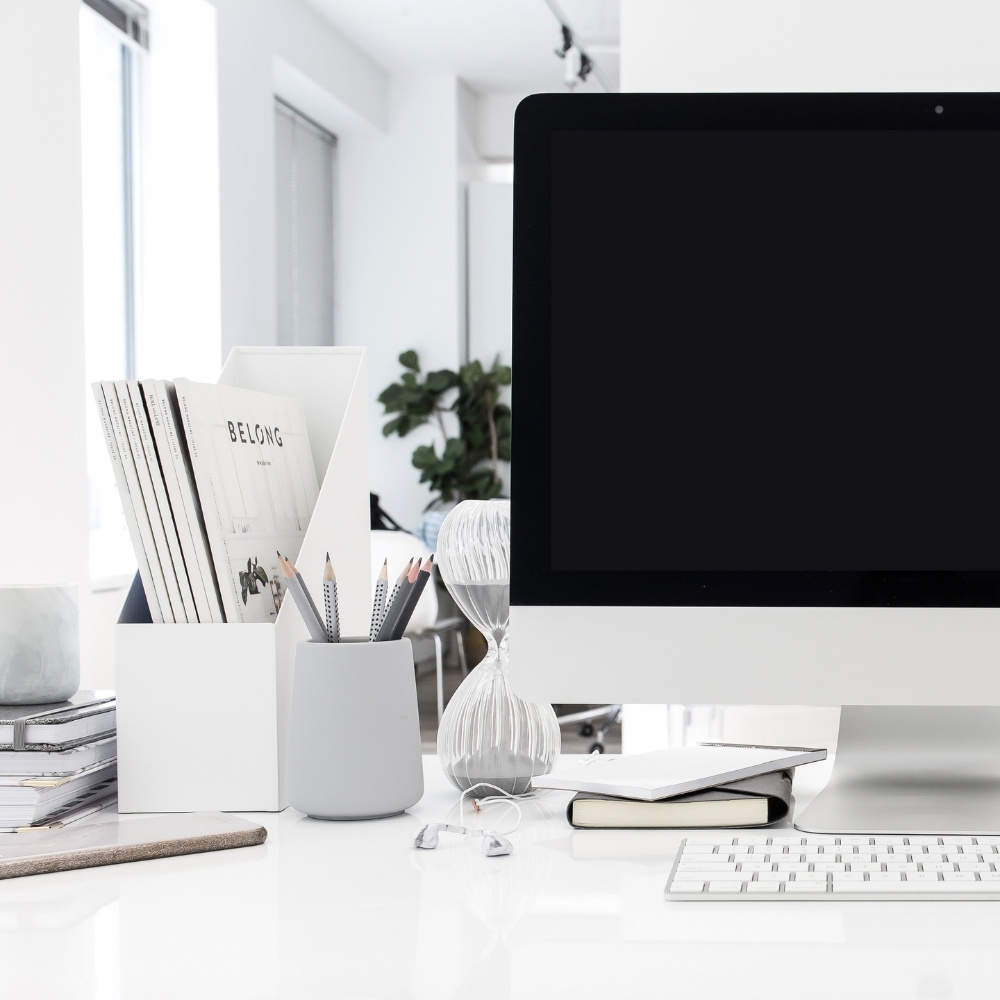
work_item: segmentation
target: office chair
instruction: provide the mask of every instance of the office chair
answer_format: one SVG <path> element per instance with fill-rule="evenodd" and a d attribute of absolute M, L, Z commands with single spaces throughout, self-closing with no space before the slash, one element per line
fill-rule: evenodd
<path fill-rule="evenodd" d="M 406 637 L 413 639 L 430 638 L 434 643 L 437 687 L 437 711 L 439 724 L 444 708 L 444 686 L 443 681 L 444 659 L 444 638 L 453 635 L 460 667 L 464 677 L 468 670 L 463 634 L 465 619 L 460 616 L 439 617 L 438 598 L 432 580 L 424 589 L 407 627 Z M 410 558 L 419 555 L 422 560 L 431 555 L 425 545 L 413 535 L 403 531 L 372 529 L 371 537 L 372 588 L 384 561 L 388 558 L 389 590 L 390 594 L 400 572 Z"/>
<path fill-rule="evenodd" d="M 604 741 L 607 733 L 614 724 L 620 721 L 622 705 L 604 705 L 557 717 L 559 726 L 580 723 L 579 731 L 580 735 L 586 737 L 593 736 L 594 740 L 588 748 L 588 753 L 605 753 Z M 593 723 L 598 719 L 602 720 L 595 730 Z"/>

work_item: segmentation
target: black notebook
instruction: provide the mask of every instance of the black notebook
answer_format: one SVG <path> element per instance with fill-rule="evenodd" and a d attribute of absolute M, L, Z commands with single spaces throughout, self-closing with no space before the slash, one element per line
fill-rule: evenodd
<path fill-rule="evenodd" d="M 719 828 L 764 826 L 778 822 L 788 814 L 792 797 L 792 771 L 776 771 L 677 796 L 651 801 L 625 798 L 589 792 L 579 792 L 570 801 L 567 808 L 567 818 L 574 827 L 583 829 L 640 828 Z"/>

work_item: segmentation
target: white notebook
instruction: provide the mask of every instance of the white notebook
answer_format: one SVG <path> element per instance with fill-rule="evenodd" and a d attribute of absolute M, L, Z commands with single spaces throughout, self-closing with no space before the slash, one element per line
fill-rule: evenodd
<path fill-rule="evenodd" d="M 556 766 L 553 773 L 532 777 L 534 787 L 590 792 L 648 801 L 670 797 L 778 770 L 784 770 L 826 758 L 826 749 L 723 744 L 702 744 L 695 746 L 673 748 L 632 755 L 591 755 L 583 760 Z"/>

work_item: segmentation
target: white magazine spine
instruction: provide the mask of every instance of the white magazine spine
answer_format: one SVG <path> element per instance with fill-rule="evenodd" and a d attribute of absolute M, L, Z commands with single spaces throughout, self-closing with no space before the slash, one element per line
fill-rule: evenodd
<path fill-rule="evenodd" d="M 156 502 L 149 470 L 139 434 L 127 381 L 119 380 L 113 383 L 118 399 L 124 425 L 132 452 L 140 496 L 144 504 L 167 595 L 168 603 L 172 611 L 172 621 L 184 623 L 186 619 L 176 574 L 172 562 L 161 517 Z"/>
<path fill-rule="evenodd" d="M 138 381 L 130 380 L 127 384 L 132 404 L 141 446 L 144 452 L 156 505 L 166 538 L 167 547 L 179 590 L 186 622 L 197 622 L 198 618 L 194 596 L 180 541 L 179 530 L 167 494 L 164 476 L 145 405 L 142 388 Z"/>
<path fill-rule="evenodd" d="M 180 550 L 180 554 L 193 607 L 194 618 L 189 612 L 189 621 L 207 622 L 211 620 L 206 593 L 196 555 L 186 511 L 181 501 L 176 470 L 170 453 L 163 421 L 160 402 L 157 394 L 155 380 L 144 380 L 138 383 L 146 416 L 167 505 Z"/>
<path fill-rule="evenodd" d="M 137 560 L 138 568 L 152 620 L 159 623 L 173 621 L 166 598 L 166 593 L 156 555 L 148 520 L 139 490 L 130 448 L 123 426 L 117 396 L 112 382 L 96 382 L 92 387 L 99 409 L 123 509 Z"/>
<path fill-rule="evenodd" d="M 244 618 L 239 603 L 240 595 L 236 592 L 226 553 L 221 505 L 214 491 L 213 463 L 210 457 L 211 441 L 198 441 L 191 410 L 192 404 L 188 379 L 176 379 L 174 384 L 179 412 L 189 454 L 213 561 L 219 585 L 219 592 L 227 622 L 242 622 Z"/>
<path fill-rule="evenodd" d="M 202 590 L 194 592 L 201 622 L 221 623 L 225 621 L 219 596 L 207 538 L 205 532 L 192 473 L 175 420 L 175 405 L 171 398 L 172 388 L 167 382 L 158 379 L 143 383 L 144 389 L 148 384 L 147 401 L 154 398 L 160 423 L 155 429 L 161 461 L 167 481 L 168 491 L 179 529 L 182 523 L 187 532 L 182 534 L 181 541 L 193 587 L 196 574 Z"/>

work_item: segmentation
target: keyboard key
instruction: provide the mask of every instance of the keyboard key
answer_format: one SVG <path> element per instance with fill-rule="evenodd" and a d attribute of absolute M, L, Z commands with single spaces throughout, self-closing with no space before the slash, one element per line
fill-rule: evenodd
<path fill-rule="evenodd" d="M 771 871 L 769 872 L 761 872 L 757 874 L 757 882 L 784 882 L 790 879 L 792 873 L 777 871 Z"/>
<path fill-rule="evenodd" d="M 937 892 L 942 889 L 948 891 L 950 887 L 941 882 L 933 883 L 889 882 L 876 882 L 867 881 L 855 883 L 833 883 L 832 890 L 834 894 L 841 894 L 845 893 L 874 895 L 883 894 L 909 894 L 921 892 Z"/>
<path fill-rule="evenodd" d="M 753 881 L 746 884 L 746 892 L 749 894 L 774 894 L 780 892 L 780 883 L 771 881 Z"/>
<path fill-rule="evenodd" d="M 881 871 L 879 872 L 872 872 L 868 873 L 868 882 L 898 882 L 902 880 L 902 874 L 898 872 Z"/>
<path fill-rule="evenodd" d="M 983 862 L 960 862 L 957 866 L 960 872 L 977 872 L 979 873 L 990 872 L 992 869 L 990 864 Z"/>
<path fill-rule="evenodd" d="M 772 843 L 776 845 L 789 846 L 793 845 L 797 846 L 802 844 L 804 838 L 800 837 L 784 837 L 772 837 Z"/>
<path fill-rule="evenodd" d="M 845 866 L 843 863 L 829 862 L 818 862 L 813 865 L 813 870 L 816 872 L 841 872 L 845 871 Z"/>
<path fill-rule="evenodd" d="M 986 882 L 1000 883 L 1000 871 L 993 871 L 980 873 L 980 880 Z"/>
<path fill-rule="evenodd" d="M 704 887 L 704 883 L 699 881 L 676 880 L 671 885 L 670 892 L 702 893 Z"/>
<path fill-rule="evenodd" d="M 732 872 L 736 870 L 736 864 L 733 862 L 703 862 L 696 858 L 689 862 L 683 861 L 679 863 L 677 868 L 678 872 L 696 870 L 718 872 Z"/>
<path fill-rule="evenodd" d="M 686 839 L 686 848 L 692 845 L 699 846 L 709 845 L 713 846 L 718 845 L 732 845 L 733 839 L 722 839 L 715 837 L 693 837 Z"/>
<path fill-rule="evenodd" d="M 736 844 L 755 845 L 765 845 L 769 843 L 770 837 L 758 835 L 743 835 L 736 839 Z"/>
<path fill-rule="evenodd" d="M 954 865 L 948 862 L 924 862 L 922 865 L 922 870 L 926 872 L 950 872 L 955 870 Z"/>
<path fill-rule="evenodd" d="M 795 872 L 795 882 L 821 882 L 825 883 L 827 879 L 826 873 L 813 871 Z"/>
<path fill-rule="evenodd" d="M 772 871 L 772 866 L 770 863 L 759 861 L 750 862 L 741 862 L 740 869 L 744 872 L 768 872 Z"/>
<path fill-rule="evenodd" d="M 693 869 L 688 871 L 678 872 L 677 878 L 685 880 L 706 882 L 720 879 L 728 881 L 751 881 L 756 873 L 750 872 L 742 872 L 738 871 L 721 873 L 713 871 Z"/>
<path fill-rule="evenodd" d="M 925 872 L 920 871 L 916 872 L 908 872 L 905 879 L 909 882 L 936 882 L 940 880 L 939 875 L 935 872 Z"/>
<path fill-rule="evenodd" d="M 743 885 L 742 881 L 720 880 L 713 880 L 708 885 L 708 891 L 711 893 L 737 893 L 741 891 Z"/>
<path fill-rule="evenodd" d="M 789 872 L 804 872 L 809 870 L 809 865 L 805 863 L 785 862 L 779 862 L 777 866 L 778 871 Z"/>
<path fill-rule="evenodd" d="M 876 836 L 872 839 L 875 845 L 903 845 L 905 841 L 904 837 L 900 836 Z"/>
<path fill-rule="evenodd" d="M 917 872 L 919 867 L 917 863 L 912 862 L 908 863 L 904 862 L 892 862 L 885 865 L 886 871 L 893 872 Z"/>
<path fill-rule="evenodd" d="M 975 872 L 952 871 L 952 872 L 942 872 L 942 880 L 946 882 L 973 882 L 977 881 L 977 876 Z"/>
<path fill-rule="evenodd" d="M 871 842 L 871 838 L 862 836 L 843 836 L 839 838 L 841 844 L 856 846 L 868 846 Z"/>
<path fill-rule="evenodd" d="M 877 872 L 882 870 L 881 865 L 875 862 L 860 862 L 852 861 L 849 866 L 851 871 L 862 872 Z"/>
<path fill-rule="evenodd" d="M 842 872 L 836 872 L 832 873 L 832 880 L 835 882 L 860 882 L 865 881 L 866 877 L 865 873 L 861 872 L 846 871 Z"/>
<path fill-rule="evenodd" d="M 826 881 L 822 882 L 807 882 L 792 881 L 785 883 L 784 893 L 804 894 L 811 893 L 817 896 L 829 891 Z"/>
<path fill-rule="evenodd" d="M 727 853 L 735 855 L 740 854 L 740 855 L 750 853 L 750 845 L 745 845 L 735 844 L 726 848 Z"/>

